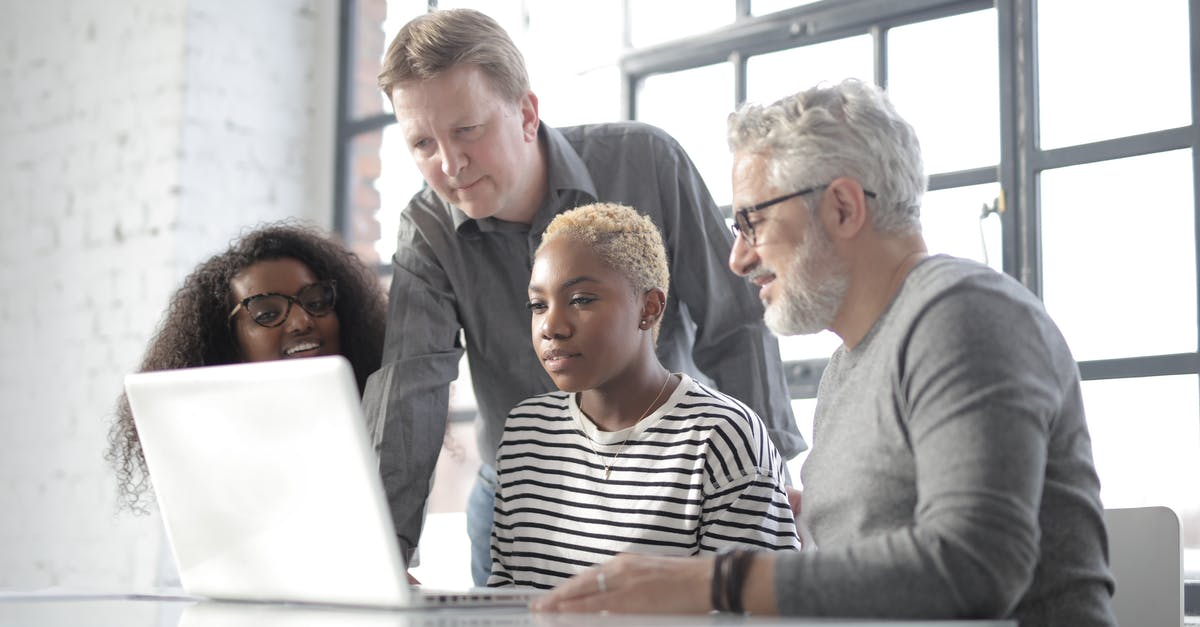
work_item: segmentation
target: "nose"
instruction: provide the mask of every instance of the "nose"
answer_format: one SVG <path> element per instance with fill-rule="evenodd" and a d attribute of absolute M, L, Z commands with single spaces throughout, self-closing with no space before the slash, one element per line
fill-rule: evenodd
<path fill-rule="evenodd" d="M 743 236 L 735 236 L 729 256 L 728 265 L 732 272 L 739 276 L 746 276 L 756 268 L 759 262 L 756 249 L 748 244 Z"/>
<path fill-rule="evenodd" d="M 564 316 L 556 312 L 555 307 L 549 307 L 541 317 L 539 333 L 542 339 L 546 340 L 570 338 L 571 330 L 570 325 Z"/>
<path fill-rule="evenodd" d="M 287 318 L 284 322 L 284 329 L 286 333 L 299 333 L 307 331 L 313 327 L 313 319 L 305 309 L 297 303 L 292 303 Z"/>
<path fill-rule="evenodd" d="M 452 178 L 457 177 L 466 166 L 468 162 L 467 156 L 458 146 L 456 142 L 451 142 L 447 141 L 440 144 L 440 157 L 442 170 L 445 175 Z"/>

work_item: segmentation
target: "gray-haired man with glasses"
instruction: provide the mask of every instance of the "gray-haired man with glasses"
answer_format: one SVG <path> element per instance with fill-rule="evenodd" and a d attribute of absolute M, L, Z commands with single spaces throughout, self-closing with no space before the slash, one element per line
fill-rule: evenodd
<path fill-rule="evenodd" d="M 536 604 L 537 609 L 562 611 L 705 612 L 710 610 L 772 614 L 934 619 L 1012 618 L 1023 627 L 1115 625 L 1109 602 L 1114 586 L 1106 562 L 1106 537 L 1076 363 L 1041 302 L 1013 279 L 975 262 L 927 253 L 918 214 L 926 182 L 916 135 L 877 87 L 855 81 L 805 91 L 767 106 L 746 106 L 730 118 L 736 237 L 729 268 L 757 286 L 768 326 L 777 334 L 808 334 L 829 328 L 843 340 L 824 373 L 819 389 L 812 450 L 802 469 L 804 500 L 801 518 L 816 544 L 799 553 L 734 552 L 711 558 L 672 559 L 625 555 L 576 577 Z M 596 588 L 603 571 L 604 593 Z"/>

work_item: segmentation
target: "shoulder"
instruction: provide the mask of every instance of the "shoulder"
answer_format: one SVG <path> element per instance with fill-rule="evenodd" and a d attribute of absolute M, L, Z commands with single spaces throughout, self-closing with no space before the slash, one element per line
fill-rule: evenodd
<path fill-rule="evenodd" d="M 562 430 L 561 426 L 573 421 L 569 406 L 568 393 L 552 392 L 528 398 L 520 402 L 509 411 L 503 426 L 503 444 L 514 438 L 527 437 L 521 434 L 534 433 L 545 434 L 551 432 L 558 432 Z"/>
<path fill-rule="evenodd" d="M 1065 340 L 1041 302 L 1027 289 L 1010 276 L 972 261 L 940 256 L 928 260 L 913 270 L 911 290 L 906 280 L 903 296 L 897 299 L 895 316 L 897 324 L 891 331 L 899 334 L 908 359 L 903 360 L 905 364 L 919 363 L 910 358 L 922 356 L 944 366 L 986 371 L 1011 367 L 1049 372 L 1062 372 L 1064 376 L 1077 376 L 1077 371 Z"/>
<path fill-rule="evenodd" d="M 1042 326 L 1050 321 L 1041 302 L 1027 289 L 1011 277 L 977 262 L 943 255 L 928 258 L 913 269 L 892 304 L 888 316 L 894 322 L 888 327 L 907 336 L 915 328 L 932 326 L 939 334 L 950 338 L 956 330 L 975 332 L 991 324 L 993 329 L 1031 322 Z"/>
<path fill-rule="evenodd" d="M 569 406 L 569 392 L 555 391 L 534 396 L 523 400 L 513 407 L 509 415 L 533 415 L 559 413 L 566 412 Z"/>
<path fill-rule="evenodd" d="M 934 255 L 916 266 L 905 281 L 903 290 L 916 300 L 932 300 L 950 293 L 998 293 L 1019 304 L 1028 304 L 1036 301 L 1032 294 L 1013 278 L 990 267 L 974 261 L 945 255 Z"/>
<path fill-rule="evenodd" d="M 399 247 L 427 245 L 436 248 L 453 241 L 455 228 L 454 219 L 450 208 L 429 186 L 423 186 L 421 190 L 414 194 L 401 211 L 399 217 L 397 234 Z"/>
<path fill-rule="evenodd" d="M 421 189 L 415 193 L 401 211 L 401 221 L 418 222 L 424 223 L 430 221 L 447 222 L 451 221 L 449 207 L 428 185 L 422 185 Z"/>
<path fill-rule="evenodd" d="M 973 326 L 972 321 L 1008 322 L 1019 324 L 1023 321 L 1049 322 L 1049 318 L 1042 303 L 1027 289 L 1010 276 L 977 262 L 946 256 L 934 256 L 915 268 L 896 302 L 897 315 L 933 322 L 956 322 Z"/>
<path fill-rule="evenodd" d="M 675 414 L 679 417 L 692 420 L 708 429 L 711 435 L 722 434 L 726 436 L 735 436 L 740 440 L 754 441 L 766 433 L 761 418 L 743 402 L 714 388 L 687 377 L 681 385 L 685 386 L 685 393 L 680 397 Z"/>
<path fill-rule="evenodd" d="M 577 150 L 599 146 L 628 150 L 650 150 L 658 155 L 684 152 L 677 140 L 661 128 L 643 122 L 633 121 L 616 122 L 565 127 L 557 129 Z"/>
<path fill-rule="evenodd" d="M 691 387 L 679 402 L 680 412 L 690 412 L 698 435 L 702 435 L 707 481 L 712 481 L 714 486 L 728 486 L 731 481 L 757 476 L 771 477 L 776 481 L 782 481 L 783 475 L 782 458 L 772 442 L 760 417 L 740 400 L 693 380 Z"/>

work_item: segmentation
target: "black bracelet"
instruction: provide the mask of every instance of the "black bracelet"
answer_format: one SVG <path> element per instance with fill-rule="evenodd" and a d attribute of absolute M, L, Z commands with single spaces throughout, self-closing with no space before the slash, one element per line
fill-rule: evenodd
<path fill-rule="evenodd" d="M 725 552 L 717 554 L 713 562 L 712 578 L 711 585 L 711 602 L 713 610 L 719 612 L 724 612 L 728 611 L 728 607 L 724 597 L 725 587 L 724 582 L 728 561 L 732 554 Z"/>
<path fill-rule="evenodd" d="M 743 593 L 746 575 L 755 555 L 752 551 L 739 550 L 732 553 L 729 562 L 729 576 L 723 579 L 723 583 L 726 587 L 724 595 L 730 612 L 738 614 L 744 614 Z"/>

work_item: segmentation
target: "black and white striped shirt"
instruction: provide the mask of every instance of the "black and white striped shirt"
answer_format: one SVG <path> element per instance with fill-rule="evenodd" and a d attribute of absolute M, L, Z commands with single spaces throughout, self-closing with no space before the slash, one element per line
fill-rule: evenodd
<path fill-rule="evenodd" d="M 684 376 L 667 403 L 632 427 L 616 432 L 601 432 L 579 409 L 574 393 L 554 392 L 524 400 L 509 413 L 497 459 L 498 483 L 492 539 L 492 574 L 488 585 L 524 585 L 548 588 L 620 552 L 681 556 L 711 553 L 733 546 L 765 550 L 795 550 L 800 546 L 784 487 L 782 459 L 768 437 L 759 417 L 737 400 Z M 611 466 L 611 476 L 605 480 L 606 466 Z"/>

